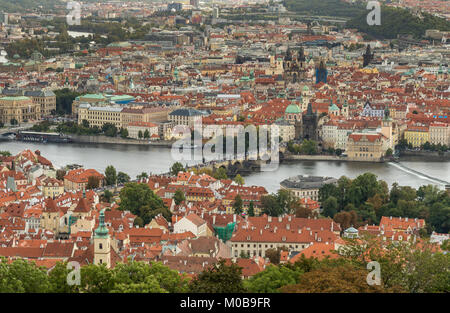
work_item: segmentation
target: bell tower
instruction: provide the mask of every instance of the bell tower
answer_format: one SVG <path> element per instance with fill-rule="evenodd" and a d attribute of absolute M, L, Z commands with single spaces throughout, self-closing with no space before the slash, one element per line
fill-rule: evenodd
<path fill-rule="evenodd" d="M 105 219 L 104 210 L 101 210 L 99 218 L 99 227 L 95 230 L 94 241 L 94 264 L 99 265 L 106 264 L 106 267 L 109 268 L 111 267 L 111 245 L 109 233 L 108 229 L 105 224 Z"/>
<path fill-rule="evenodd" d="M 388 137 L 388 148 L 393 148 L 392 128 L 392 120 L 390 117 L 390 111 L 387 105 L 384 112 L 384 116 L 382 122 L 381 132 L 387 139 Z"/>

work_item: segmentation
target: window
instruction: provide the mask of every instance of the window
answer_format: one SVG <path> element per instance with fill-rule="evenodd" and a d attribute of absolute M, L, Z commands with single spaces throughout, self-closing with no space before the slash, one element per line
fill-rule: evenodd
<path fill-rule="evenodd" d="M 99 243 L 99 249 L 102 249 L 103 248 L 102 243 Z"/>

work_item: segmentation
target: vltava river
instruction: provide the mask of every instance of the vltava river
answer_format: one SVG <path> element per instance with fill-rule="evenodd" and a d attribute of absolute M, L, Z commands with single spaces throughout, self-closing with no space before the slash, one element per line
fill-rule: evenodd
<path fill-rule="evenodd" d="M 15 154 L 25 149 L 40 150 L 42 155 L 52 161 L 55 166 L 60 167 L 73 163 L 80 164 L 88 168 L 94 168 L 103 172 L 108 165 L 113 165 L 117 170 L 128 173 L 132 178 L 144 171 L 148 173 L 158 174 L 168 172 L 169 168 L 175 161 L 172 157 L 170 148 L 128 145 L 90 144 L 42 144 L 9 141 L 0 143 L 0 150 L 6 150 Z M 444 187 L 440 183 L 404 169 L 396 164 L 383 163 L 336 162 L 328 161 L 302 161 L 295 163 L 281 164 L 276 171 L 255 173 L 245 177 L 246 185 L 260 185 L 266 187 L 267 191 L 274 192 L 278 190 L 280 182 L 290 176 L 301 174 L 306 175 L 330 176 L 338 178 L 343 175 L 353 178 L 365 172 L 371 172 L 377 175 L 379 179 L 385 180 L 391 186 L 395 181 L 402 185 L 408 185 L 416 188 L 426 184 L 434 184 Z M 441 180 L 450 181 L 450 160 L 445 162 L 401 161 L 402 165 Z M 188 162 L 189 166 L 196 162 Z"/>

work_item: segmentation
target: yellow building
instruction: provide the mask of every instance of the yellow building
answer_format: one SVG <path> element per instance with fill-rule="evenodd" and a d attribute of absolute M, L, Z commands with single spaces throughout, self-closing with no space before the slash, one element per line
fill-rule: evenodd
<path fill-rule="evenodd" d="M 56 179 L 55 178 L 47 177 L 42 182 L 42 190 L 45 198 L 53 198 L 53 199 L 64 193 L 64 184 L 63 182 Z"/>
<path fill-rule="evenodd" d="M 25 96 L 32 98 L 33 102 L 40 105 L 41 107 L 41 115 L 44 116 L 50 116 L 52 112 L 52 111 L 56 110 L 56 96 L 54 92 L 53 91 L 49 91 L 45 90 L 47 91 L 27 91 L 25 92 Z"/>
<path fill-rule="evenodd" d="M 408 126 L 404 133 L 404 138 L 407 142 L 409 144 L 416 148 L 420 147 L 424 144 L 429 141 L 429 128 L 426 126 Z"/>
<path fill-rule="evenodd" d="M 438 145 L 438 144 L 450 146 L 450 124 L 439 122 L 435 122 L 430 124 L 429 131 L 430 143 L 433 144 Z"/>
<path fill-rule="evenodd" d="M 82 124 L 84 120 L 88 121 L 90 127 L 97 126 L 101 128 L 104 124 L 109 123 L 115 125 L 119 130 L 122 126 L 122 119 L 121 112 L 123 108 L 122 107 L 104 106 L 93 106 L 87 103 L 79 104 L 78 111 L 78 124 Z"/>
<path fill-rule="evenodd" d="M 383 157 L 388 146 L 386 143 L 387 138 L 380 133 L 373 134 L 363 133 L 353 133 L 349 135 L 347 145 L 347 156 L 348 160 L 357 161 L 369 161 L 373 162 L 380 161 Z"/>
<path fill-rule="evenodd" d="M 15 119 L 19 123 L 21 123 L 32 120 L 37 120 L 41 119 L 41 105 L 33 102 L 31 98 L 23 96 L 15 96 L 13 97 L 6 97 L 0 98 L 0 122 L 5 124 L 9 124 L 11 120 Z"/>
<path fill-rule="evenodd" d="M 107 104 L 107 98 L 101 94 L 85 94 L 87 95 L 80 96 L 75 99 L 72 104 L 72 114 L 76 116 L 78 113 L 78 109 L 80 105 L 84 103 L 88 103 L 91 105 L 96 105 L 98 106 Z"/>

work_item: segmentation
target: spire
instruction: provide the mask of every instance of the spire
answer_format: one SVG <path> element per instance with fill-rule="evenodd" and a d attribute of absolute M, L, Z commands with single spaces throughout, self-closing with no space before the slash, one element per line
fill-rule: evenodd
<path fill-rule="evenodd" d="M 311 102 L 309 102 L 307 108 L 307 115 L 313 115 L 312 105 Z"/>
<path fill-rule="evenodd" d="M 109 232 L 108 229 L 105 224 L 105 220 L 104 209 L 100 212 L 99 219 L 99 225 L 97 229 L 95 231 L 95 237 L 98 238 L 103 238 L 107 237 Z"/>

